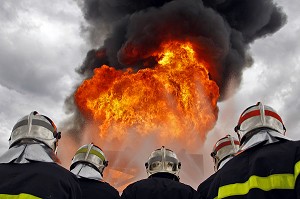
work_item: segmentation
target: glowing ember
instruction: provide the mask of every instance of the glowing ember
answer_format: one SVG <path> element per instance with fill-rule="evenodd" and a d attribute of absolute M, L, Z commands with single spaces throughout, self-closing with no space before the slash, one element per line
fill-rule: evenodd
<path fill-rule="evenodd" d="M 99 125 L 99 131 L 100 137 L 110 140 L 116 138 L 122 140 L 130 130 L 142 135 L 153 134 L 158 134 L 161 140 L 178 139 L 185 140 L 184 144 L 188 149 L 190 135 L 199 135 L 202 139 L 208 131 L 214 126 L 217 118 L 217 101 L 219 97 L 219 89 L 216 83 L 209 78 L 208 65 L 204 60 L 199 60 L 200 55 L 196 56 L 196 54 L 191 43 L 170 42 L 162 45 L 160 52 L 157 52 L 152 56 L 157 58 L 158 63 L 153 69 L 148 68 L 133 72 L 130 68 L 126 71 L 118 71 L 111 67 L 105 65 L 94 70 L 94 75 L 90 80 L 85 80 L 75 93 L 75 100 L 80 110 L 86 118 L 93 120 Z"/>

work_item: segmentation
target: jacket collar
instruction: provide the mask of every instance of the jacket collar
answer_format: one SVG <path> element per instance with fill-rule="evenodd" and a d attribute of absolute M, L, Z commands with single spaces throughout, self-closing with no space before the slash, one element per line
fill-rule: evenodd
<path fill-rule="evenodd" d="M 93 168 L 86 164 L 80 163 L 79 163 L 70 171 L 78 177 L 76 178 L 86 178 L 101 181 L 103 180 L 103 178 L 101 174 Z"/>
<path fill-rule="evenodd" d="M 244 141 L 244 143 L 240 146 L 240 150 L 238 151 L 243 151 L 253 147 L 259 144 L 267 145 L 268 144 L 275 143 L 281 140 L 291 140 L 291 139 L 287 137 L 276 131 L 269 129 L 263 129 L 259 131 L 251 136 L 251 137 Z"/>

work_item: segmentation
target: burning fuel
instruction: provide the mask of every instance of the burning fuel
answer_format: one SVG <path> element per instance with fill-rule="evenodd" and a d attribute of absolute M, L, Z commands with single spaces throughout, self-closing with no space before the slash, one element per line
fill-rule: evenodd
<path fill-rule="evenodd" d="M 162 45 L 161 52 L 158 51 L 152 54 L 157 60 L 157 65 L 151 69 L 147 68 L 134 72 L 129 69 L 123 72 L 107 66 L 103 66 L 94 70 L 94 75 L 91 79 L 85 80 L 75 93 L 75 100 L 79 109 L 86 117 L 98 122 L 101 138 L 110 139 L 117 138 L 123 141 L 129 128 L 142 135 L 151 133 L 158 132 L 165 143 L 171 138 L 175 138 L 185 140 L 184 147 L 188 149 L 191 144 L 190 133 L 198 132 L 198 136 L 204 138 L 205 133 L 213 127 L 217 118 L 217 101 L 219 97 L 219 89 L 216 83 L 209 79 L 208 64 L 205 60 L 198 60 L 191 43 L 183 43 L 173 41 Z"/>

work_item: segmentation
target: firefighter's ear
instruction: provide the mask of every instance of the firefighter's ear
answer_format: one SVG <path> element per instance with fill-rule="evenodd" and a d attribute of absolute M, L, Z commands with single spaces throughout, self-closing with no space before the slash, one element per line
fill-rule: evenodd
<path fill-rule="evenodd" d="M 54 136 L 57 140 L 61 138 L 61 132 L 57 132 Z"/>
<path fill-rule="evenodd" d="M 108 161 L 104 161 L 103 164 L 106 168 L 108 165 Z"/>
<path fill-rule="evenodd" d="M 238 132 L 239 128 L 240 130 L 240 125 L 237 125 L 234 129 L 235 132 Z"/>
<path fill-rule="evenodd" d="M 212 156 L 210 157 L 215 157 L 216 155 L 215 151 L 214 153 L 213 151 L 210 155 Z"/>

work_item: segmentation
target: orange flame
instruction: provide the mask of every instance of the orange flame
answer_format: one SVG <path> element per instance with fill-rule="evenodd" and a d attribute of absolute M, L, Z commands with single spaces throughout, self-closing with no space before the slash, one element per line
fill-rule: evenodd
<path fill-rule="evenodd" d="M 87 118 L 96 122 L 99 126 L 99 134 L 101 138 L 123 140 L 129 131 L 134 131 L 141 135 L 157 134 L 161 142 L 173 140 L 185 140 L 184 147 L 189 148 L 191 140 L 190 136 L 198 135 L 202 139 L 206 134 L 215 124 L 218 110 L 217 105 L 217 101 L 219 97 L 219 89 L 216 83 L 210 79 L 208 68 L 212 68 L 204 59 L 199 61 L 199 54 L 197 57 L 192 44 L 188 42 L 183 43 L 171 41 L 173 42 L 164 43 L 161 47 L 161 52 L 157 52 L 152 55 L 157 58 L 158 64 L 153 68 L 141 69 L 135 73 L 131 68 L 126 71 L 121 71 L 105 65 L 94 70 L 94 75 L 91 79 L 85 80 L 75 93 L 75 101 L 83 115 Z"/>

